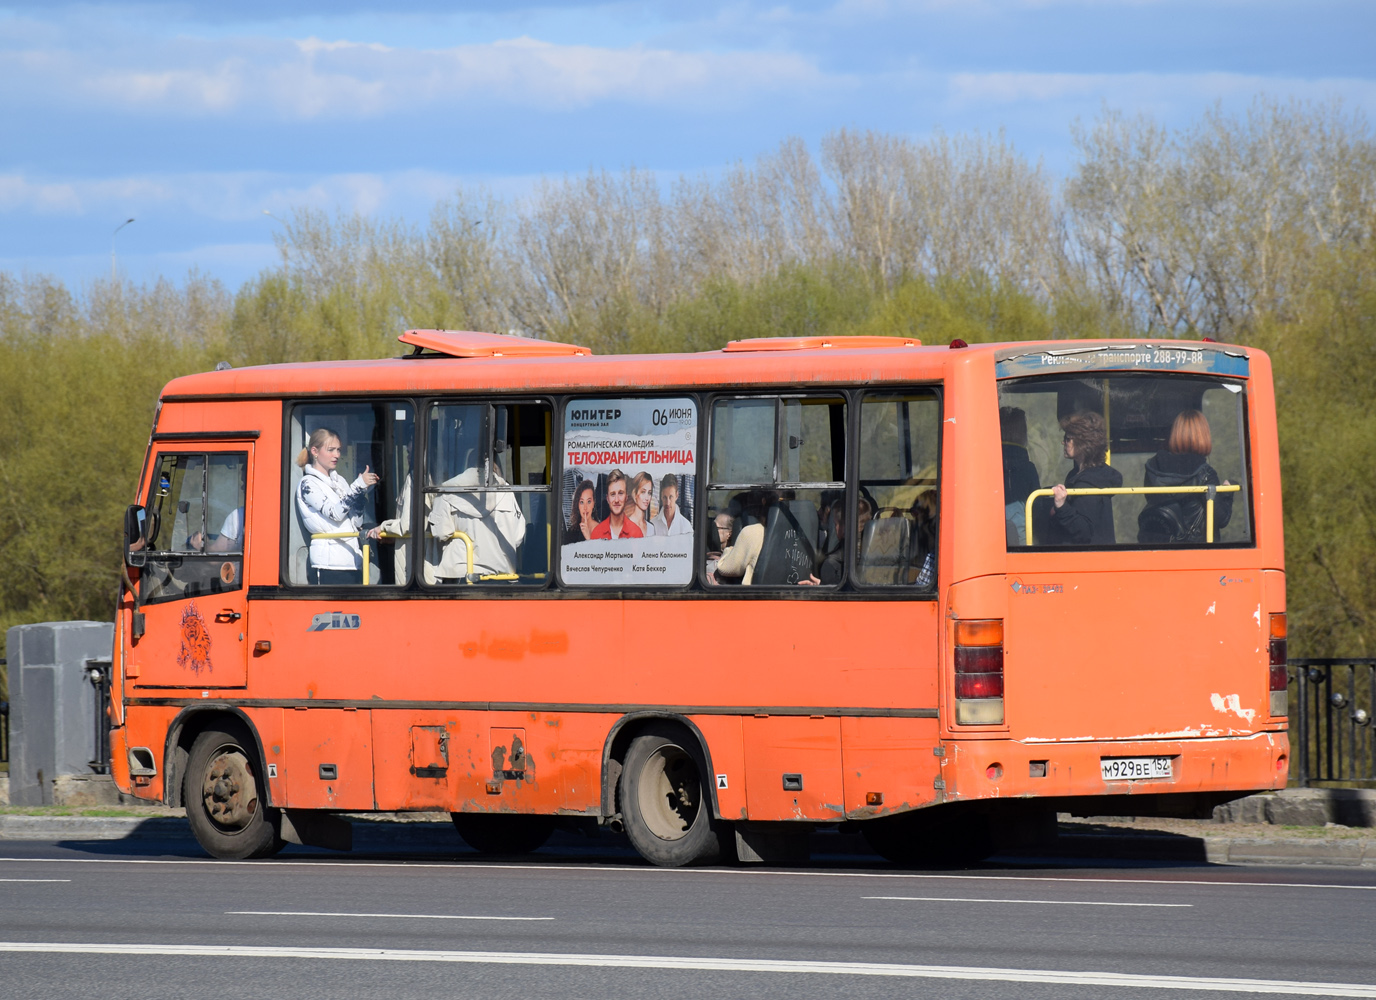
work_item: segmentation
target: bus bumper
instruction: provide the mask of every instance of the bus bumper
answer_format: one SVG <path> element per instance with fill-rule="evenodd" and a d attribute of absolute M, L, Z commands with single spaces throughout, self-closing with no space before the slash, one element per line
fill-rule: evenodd
<path fill-rule="evenodd" d="M 1288 780 L 1289 742 L 1286 731 L 1265 731 L 1242 736 L 1172 740 L 1055 742 L 1028 742 L 1008 740 L 948 741 L 942 763 L 939 800 L 947 802 L 1012 798 L 1130 798 L 1227 793 L 1225 799 L 1250 792 L 1284 788 Z M 1124 814 L 1138 814 L 1139 806 L 1123 801 Z"/>

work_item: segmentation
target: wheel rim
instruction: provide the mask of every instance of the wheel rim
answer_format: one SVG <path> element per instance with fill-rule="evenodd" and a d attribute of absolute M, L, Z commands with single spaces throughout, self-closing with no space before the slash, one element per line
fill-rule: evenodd
<path fill-rule="evenodd" d="M 638 788 L 638 804 L 641 815 L 652 834 L 664 841 L 677 841 L 687 836 L 697 818 L 701 803 L 701 781 L 695 761 L 684 749 L 675 745 L 666 745 L 653 752 L 642 767 Z"/>
<path fill-rule="evenodd" d="M 238 833 L 248 827 L 256 815 L 258 807 L 257 787 L 247 757 L 241 748 L 231 745 L 218 750 L 207 765 L 203 781 L 202 796 L 206 814 L 214 825 L 225 833 Z"/>

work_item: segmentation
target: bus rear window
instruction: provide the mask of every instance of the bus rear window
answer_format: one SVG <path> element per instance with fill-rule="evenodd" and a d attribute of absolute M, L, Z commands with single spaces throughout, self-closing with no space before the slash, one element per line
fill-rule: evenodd
<path fill-rule="evenodd" d="M 1252 544 L 1244 390 L 1242 382 L 1183 375 L 1127 374 L 1096 377 L 1044 377 L 1003 380 L 999 386 L 1006 534 L 1009 549 L 1142 547 L 1164 548 Z"/>

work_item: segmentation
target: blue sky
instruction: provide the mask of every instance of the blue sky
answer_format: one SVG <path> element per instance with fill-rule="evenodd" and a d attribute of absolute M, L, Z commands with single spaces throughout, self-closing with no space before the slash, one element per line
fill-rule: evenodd
<path fill-rule="evenodd" d="M 52 274 L 75 285 L 109 274 L 112 231 L 127 217 L 138 219 L 117 237 L 120 274 L 139 282 L 199 270 L 235 286 L 276 261 L 271 217 L 302 207 L 351 209 L 423 220 L 434 202 L 471 183 L 519 198 L 538 176 L 635 165 L 668 177 L 709 172 L 768 151 L 792 134 L 810 142 L 838 127 L 872 128 L 913 136 L 1004 129 L 1019 149 L 1061 175 L 1074 165 L 1070 126 L 1108 106 L 1186 126 L 1215 101 L 1241 110 L 1258 94 L 1342 102 L 1370 116 L 1376 106 L 1376 4 L 1369 0 L 1248 0 L 832 0 L 828 2 L 564 3 L 319 0 L 198 0 L 117 4 L 0 0 L 0 270 Z"/>

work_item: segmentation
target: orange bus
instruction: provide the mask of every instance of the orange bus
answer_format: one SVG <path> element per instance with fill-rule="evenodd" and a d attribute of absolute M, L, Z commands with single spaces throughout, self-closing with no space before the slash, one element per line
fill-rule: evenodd
<path fill-rule="evenodd" d="M 770 338 L 691 355 L 598 357 L 575 345 L 480 333 L 407 331 L 408 354 L 389 360 L 278 365 L 194 374 L 168 383 L 161 397 L 135 504 L 126 512 L 126 571 L 116 630 L 111 745 L 117 785 L 134 795 L 185 807 L 195 837 L 216 858 L 266 857 L 290 842 L 347 847 L 349 812 L 447 810 L 463 838 L 480 851 L 533 851 L 560 825 L 612 825 L 655 865 L 797 857 L 814 826 L 841 823 L 902 864 L 968 860 L 1054 829 L 1055 813 L 1200 816 L 1237 795 L 1285 785 L 1288 760 L 1281 493 L 1270 361 L 1261 351 L 1217 343 L 1063 342 L 936 347 L 901 338 Z"/>

